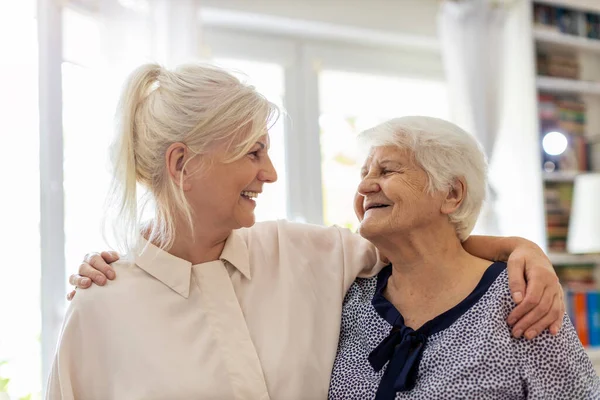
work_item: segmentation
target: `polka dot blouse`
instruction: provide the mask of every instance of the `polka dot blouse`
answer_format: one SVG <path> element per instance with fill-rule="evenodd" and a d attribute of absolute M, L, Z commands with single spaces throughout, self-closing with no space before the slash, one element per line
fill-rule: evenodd
<path fill-rule="evenodd" d="M 384 268 L 377 277 L 355 280 L 344 301 L 341 331 L 337 356 L 334 364 L 329 392 L 329 399 L 556 399 L 600 399 L 600 381 L 568 317 L 564 316 L 563 327 L 555 338 L 547 330 L 531 341 L 513 338 L 505 320 L 515 305 L 511 299 L 505 263 L 494 263 L 486 271 L 474 291 L 458 305 L 430 321 L 415 331 L 404 325 L 402 316 L 382 295 L 391 272 L 391 266 Z"/>

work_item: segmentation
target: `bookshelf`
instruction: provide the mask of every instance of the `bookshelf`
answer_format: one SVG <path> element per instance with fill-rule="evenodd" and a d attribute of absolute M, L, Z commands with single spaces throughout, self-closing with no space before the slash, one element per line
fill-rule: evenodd
<path fill-rule="evenodd" d="M 539 118 L 541 165 L 547 244 L 549 256 L 565 286 L 567 306 L 580 336 L 596 369 L 600 374 L 600 332 L 585 327 L 600 311 L 600 296 L 595 295 L 596 289 L 600 288 L 600 255 L 583 255 L 569 254 L 566 249 L 574 179 L 585 171 L 600 171 L 600 0 L 530 0 L 532 7 L 532 37 L 534 45 L 537 77 L 536 82 Z M 559 155 L 544 147 L 542 139 L 548 132 L 561 132 L 566 139 L 566 150 Z M 582 320 L 582 315 L 586 316 L 584 325 L 577 322 Z M 595 346 L 591 346 L 592 336 Z M 586 305 L 582 312 L 582 304 Z"/>
<path fill-rule="evenodd" d="M 537 86 L 538 90 L 549 92 L 549 93 L 591 95 L 600 96 L 600 82 L 581 81 L 581 80 L 559 78 L 543 76 L 537 76 Z"/>

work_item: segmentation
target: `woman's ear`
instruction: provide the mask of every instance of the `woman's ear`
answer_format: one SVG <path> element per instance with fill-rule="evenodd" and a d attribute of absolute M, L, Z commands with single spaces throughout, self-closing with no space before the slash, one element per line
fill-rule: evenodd
<path fill-rule="evenodd" d="M 463 177 L 458 177 L 460 178 L 455 178 L 442 204 L 441 211 L 444 214 L 448 215 L 454 212 L 459 208 L 463 201 L 466 195 L 466 183 Z"/>
<path fill-rule="evenodd" d="M 187 191 L 191 190 L 191 184 L 187 178 L 189 175 L 186 169 L 187 162 L 193 155 L 185 144 L 179 142 L 171 144 L 166 152 L 165 157 L 166 164 L 169 176 L 175 183 L 176 185 L 180 186 L 182 190 Z"/>

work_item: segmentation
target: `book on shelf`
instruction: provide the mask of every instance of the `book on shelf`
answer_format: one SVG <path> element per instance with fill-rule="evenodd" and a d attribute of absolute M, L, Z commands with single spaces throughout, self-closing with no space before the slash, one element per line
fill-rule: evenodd
<path fill-rule="evenodd" d="M 558 7 L 549 5 L 534 3 L 534 8 L 533 13 L 535 26 L 540 29 L 593 39 L 600 39 L 600 16 L 596 13 L 580 11 L 564 7 Z"/>
<path fill-rule="evenodd" d="M 586 125 L 586 109 L 585 104 L 579 96 L 564 96 L 545 93 L 538 93 L 539 118 L 541 133 L 542 136 L 551 131 L 558 131 L 565 135 L 568 144 L 565 152 L 557 156 L 549 155 L 543 152 L 543 160 L 544 166 L 550 166 L 550 171 L 558 170 L 563 171 L 586 171 L 590 169 L 590 150 L 591 146 L 585 135 Z"/>
<path fill-rule="evenodd" d="M 559 278 L 565 289 L 567 312 L 574 326 L 581 341 L 584 346 L 600 346 L 600 291 L 597 284 L 594 273 L 596 265 L 594 262 L 573 264 L 567 263 L 555 266 L 556 271 Z"/>
<path fill-rule="evenodd" d="M 544 93 L 538 93 L 539 115 L 540 120 L 543 130 L 554 129 L 566 134 L 583 136 L 585 134 L 586 114 L 585 104 L 581 98 L 577 96 L 562 96 Z"/>
<path fill-rule="evenodd" d="M 536 59 L 537 75 L 556 77 L 570 79 L 579 79 L 580 67 L 577 57 L 573 54 L 558 54 L 554 53 L 538 52 Z"/>
<path fill-rule="evenodd" d="M 600 291 L 596 289 L 591 289 L 587 290 L 566 288 L 566 306 L 569 317 L 574 326 L 580 340 L 584 346 L 596 347 L 600 345 Z"/>
<path fill-rule="evenodd" d="M 544 186 L 544 198 L 546 218 L 546 229 L 548 249 L 552 252 L 556 252 L 561 253 L 566 251 L 566 247 L 571 206 L 573 189 L 573 182 L 546 182 Z"/>

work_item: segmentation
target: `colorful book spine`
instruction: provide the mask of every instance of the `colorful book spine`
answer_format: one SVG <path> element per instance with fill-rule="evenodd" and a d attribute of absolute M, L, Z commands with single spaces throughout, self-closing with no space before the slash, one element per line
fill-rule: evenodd
<path fill-rule="evenodd" d="M 587 298 L 585 292 L 578 292 L 574 294 L 574 310 L 575 318 L 574 322 L 575 328 L 583 346 L 589 346 L 589 332 L 588 328 L 587 305 Z"/>
<path fill-rule="evenodd" d="M 590 289 L 580 285 L 568 286 L 566 293 L 566 305 L 567 313 L 574 327 L 583 346 L 600 347 L 600 291 L 596 289 Z"/>
<path fill-rule="evenodd" d="M 566 290 L 566 311 L 572 324 L 574 325 L 575 323 L 575 316 L 573 304 L 574 304 L 574 292 L 570 290 Z"/>
<path fill-rule="evenodd" d="M 600 293 L 597 291 L 591 291 L 587 293 L 587 315 L 588 319 L 589 339 L 589 346 L 600 346 Z"/>

